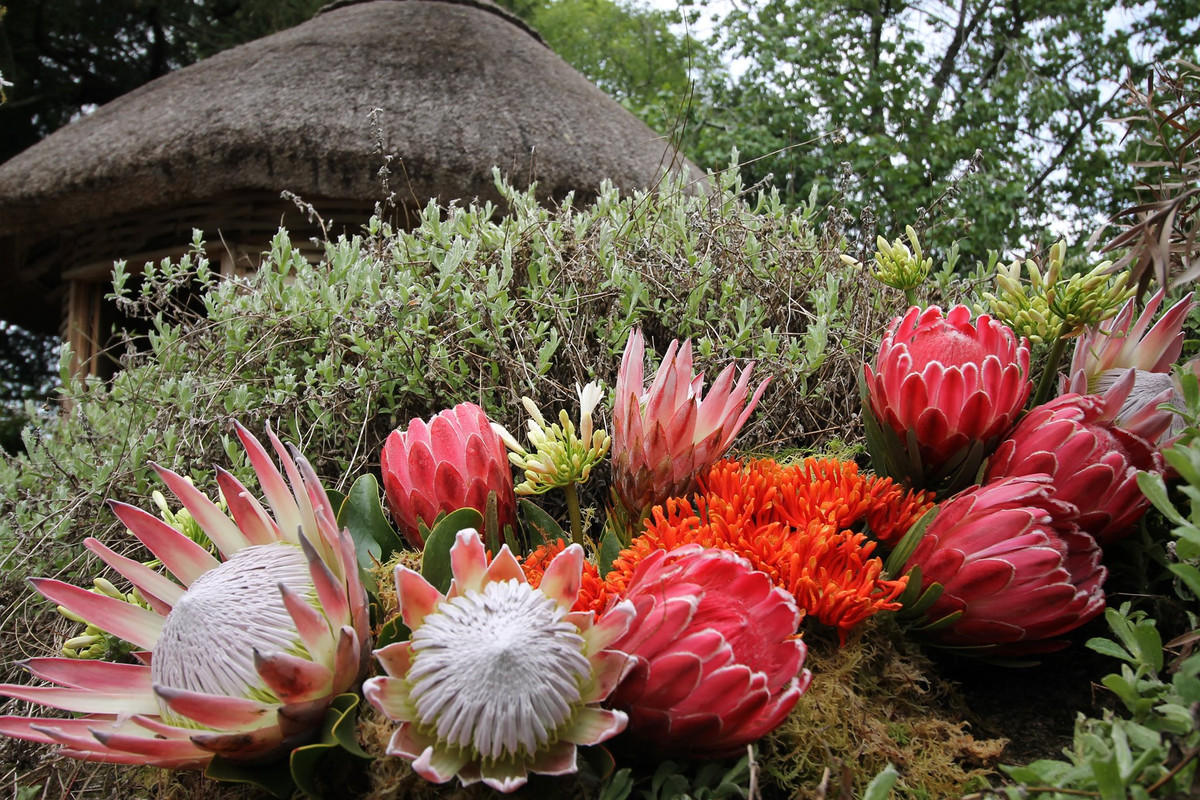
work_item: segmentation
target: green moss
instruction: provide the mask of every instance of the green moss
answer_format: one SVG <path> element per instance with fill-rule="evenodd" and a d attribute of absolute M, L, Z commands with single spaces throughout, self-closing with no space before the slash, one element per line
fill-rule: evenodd
<path fill-rule="evenodd" d="M 858 794 L 890 762 L 901 774 L 895 798 L 954 797 L 983 782 L 1003 752 L 1005 740 L 976 740 L 962 721 L 967 711 L 952 687 L 932 674 L 932 664 L 910 643 L 904 640 L 893 620 L 876 618 L 863 626 L 843 649 L 832 638 L 811 638 L 807 665 L 814 673 L 812 684 L 783 725 L 763 742 L 761 754 L 762 773 L 782 796 L 802 798 L 827 796 L 830 785 L 850 786 Z"/>

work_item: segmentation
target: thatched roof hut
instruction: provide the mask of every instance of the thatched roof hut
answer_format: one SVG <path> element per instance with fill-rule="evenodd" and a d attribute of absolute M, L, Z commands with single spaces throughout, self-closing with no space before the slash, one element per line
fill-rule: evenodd
<path fill-rule="evenodd" d="M 336 222 L 359 224 L 384 194 L 379 173 L 384 154 L 392 154 L 390 187 L 402 209 L 423 206 L 429 199 L 498 200 L 491 169 L 497 165 L 518 186 L 536 180 L 540 196 L 559 199 L 571 191 L 586 200 L 605 178 L 626 190 L 652 187 L 677 157 L 667 143 L 553 53 L 534 31 L 487 0 L 353 0 L 332 4 L 307 23 L 224 52 L 147 84 L 74 122 L 0 166 L 0 317 L 34 329 L 58 330 L 65 305 L 67 338 L 80 341 L 102 336 L 97 287 L 108 279 L 113 258 L 128 257 L 131 265 L 178 250 L 198 227 L 217 243 L 223 269 L 250 268 L 282 220 L 300 242 L 315 232 L 293 203 L 279 198 L 282 190 L 294 192 Z"/>

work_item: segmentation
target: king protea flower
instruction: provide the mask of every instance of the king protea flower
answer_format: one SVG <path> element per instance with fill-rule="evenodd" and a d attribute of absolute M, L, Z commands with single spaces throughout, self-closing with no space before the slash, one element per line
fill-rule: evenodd
<path fill-rule="evenodd" d="M 409 543 L 418 550 L 424 546 L 418 523 L 432 527 L 439 514 L 469 507 L 484 513 L 489 493 L 496 494 L 500 530 L 516 523 L 516 499 L 504 441 L 492 428 L 486 413 L 477 405 L 465 403 L 441 412 L 428 421 L 413 419 L 406 431 L 394 430 L 387 438 L 380 458 L 386 498 L 395 522 Z"/>
<path fill-rule="evenodd" d="M 1182 389 L 1172 371 L 1181 352 L 1184 338 L 1183 326 L 1195 304 L 1190 293 L 1175 304 L 1151 325 L 1166 293 L 1161 289 L 1147 303 L 1141 314 L 1135 318 L 1135 299 L 1130 299 L 1112 320 L 1092 328 L 1078 338 L 1070 370 L 1070 381 L 1063 384 L 1066 390 L 1079 394 L 1106 394 L 1131 371 L 1134 375 L 1133 386 L 1115 416 L 1120 424 L 1135 418 L 1147 409 L 1155 410 L 1163 403 L 1183 406 Z M 1184 419 L 1173 415 L 1169 434 L 1178 434 L 1184 427 Z M 1191 362 L 1187 368 L 1196 369 L 1196 362 Z"/>
<path fill-rule="evenodd" d="M 464 786 L 481 781 L 498 791 L 510 792 L 525 784 L 530 773 L 558 775 L 576 772 L 576 746 L 602 742 L 626 728 L 626 714 L 598 707 L 626 673 L 630 663 L 626 654 L 610 648 L 612 641 L 626 632 L 633 618 L 633 605 L 619 602 L 595 623 L 593 612 L 571 612 L 580 588 L 584 552 L 578 544 L 567 547 L 547 566 L 537 589 L 530 586 L 518 561 L 505 544 L 490 565 L 478 533 L 468 529 L 459 532 L 450 553 L 453 581 L 444 596 L 418 573 L 400 566 L 396 571 L 397 596 L 403 623 L 412 631 L 411 640 L 388 645 L 374 653 L 388 676 L 368 679 L 363 694 L 386 716 L 401 723 L 388 744 L 386 753 L 411 760 L 414 771 L 433 782 L 446 782 L 457 776 Z"/>
<path fill-rule="evenodd" d="M 730 756 L 779 726 L 811 682 L 811 673 L 803 668 L 807 647 L 795 634 L 801 617 L 790 594 L 772 585 L 770 578 L 733 553 L 690 544 L 671 551 L 657 550 L 641 562 L 623 596 L 637 608 L 637 622 L 612 645 L 631 654 L 637 663 L 613 694 L 609 705 L 629 712 L 628 739 L 659 754 L 701 758 Z"/>
<path fill-rule="evenodd" d="M 1171 412 L 1145 409 L 1136 418 L 1118 423 L 1116 417 L 1134 380 L 1131 371 L 1105 396 L 1067 394 L 1032 409 L 1000 444 L 989 463 L 984 478 L 985 483 L 1008 477 L 1043 473 L 1053 477 L 1053 498 L 1078 507 L 1075 522 L 1103 545 L 1128 535 L 1149 505 L 1136 480 L 1139 471 L 1163 473 L 1163 459 L 1153 443 L 1170 426 Z"/>
<path fill-rule="evenodd" d="M 319 727 L 332 698 L 355 687 L 367 665 L 368 608 L 350 536 L 338 531 L 328 497 L 305 458 L 289 455 L 274 434 L 267 432 L 288 477 L 286 482 L 260 442 L 239 425 L 237 429 L 274 517 L 229 473 L 218 469 L 218 481 L 234 519 L 179 475 L 156 465 L 156 471 L 220 551 L 220 560 L 164 521 L 131 505 L 109 502 L 117 516 L 175 579 L 119 554 L 90 537 L 84 545 L 131 582 L 148 603 L 149 609 L 48 578 L 32 580 L 38 591 L 73 614 L 145 651 L 139 664 L 38 657 L 24 663 L 32 674 L 59 686 L 0 685 L 0 694 L 73 712 L 74 718 L 0 717 L 0 733 L 60 746 L 60 754 L 87 760 L 181 768 L 202 768 L 217 754 L 230 760 L 266 760 L 310 739 Z"/>
<path fill-rule="evenodd" d="M 703 374 L 693 375 L 691 342 L 673 340 L 648 390 L 644 385 L 644 342 L 640 330 L 634 330 L 628 339 L 616 383 L 612 444 L 613 484 L 617 497 L 634 518 L 667 498 L 687 494 L 696 476 L 723 456 L 759 401 L 770 379 L 761 383 L 747 403 L 752 364 L 743 370 L 735 386 L 733 364 L 723 370 L 705 397 L 701 397 L 704 387 Z"/>
<path fill-rule="evenodd" d="M 1107 572 L 1100 562 L 1101 552 L 1093 539 L 1069 521 L 1075 510 L 1052 497 L 1052 480 L 1045 475 L 1004 479 L 968 490 L 943 503 L 904 568 L 919 567 L 922 591 L 938 582 L 943 592 L 926 613 L 931 623 L 943 625 L 929 634 L 946 646 L 975 647 L 1000 656 L 1052 651 L 1066 645 L 1055 639 L 1096 617 L 1106 605 L 1101 587 Z"/>
<path fill-rule="evenodd" d="M 1012 425 L 1031 392 L 1029 347 L 1010 328 L 984 314 L 973 323 L 970 309 L 959 304 L 944 315 L 940 307 L 911 307 L 905 316 L 895 318 L 888 327 L 873 367 L 864 365 L 869 408 L 880 426 L 890 429 L 903 452 L 875 458 L 875 464 L 892 463 L 901 474 L 920 488 L 929 488 L 973 457 L 977 463 Z"/>

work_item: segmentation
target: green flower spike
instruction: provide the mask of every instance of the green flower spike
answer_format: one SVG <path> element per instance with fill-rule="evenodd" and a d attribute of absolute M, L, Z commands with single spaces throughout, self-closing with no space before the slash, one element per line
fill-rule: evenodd
<path fill-rule="evenodd" d="M 875 254 L 876 267 L 871 273 L 874 278 L 884 285 L 903 291 L 909 304 L 916 304 L 914 291 L 924 283 L 932 267 L 932 259 L 925 257 L 916 232 L 912 226 L 906 226 L 906 237 L 912 249 L 900 238 L 890 243 L 882 236 L 877 236 L 877 248 Z M 841 260 L 851 266 L 862 267 L 861 263 L 851 257 L 843 255 Z"/>
<path fill-rule="evenodd" d="M 1048 400 L 1067 341 L 1115 315 L 1121 306 L 1134 292 L 1127 286 L 1128 273 L 1110 274 L 1111 262 L 1103 262 L 1089 271 L 1064 278 L 1062 272 L 1066 251 L 1066 242 L 1060 241 L 1050 249 L 1044 271 L 1032 260 L 1025 260 L 1024 266 L 1029 278 L 1028 285 L 1021 281 L 1021 263 L 1017 261 L 997 268 L 997 292 L 982 294 L 992 314 L 1032 342 L 1049 344 L 1051 349 L 1045 360 L 1045 368 L 1032 404 L 1038 405 Z"/>
<path fill-rule="evenodd" d="M 571 518 L 572 538 L 575 543 L 583 543 L 583 525 L 575 486 L 588 480 L 594 466 L 604 459 L 611 447 L 611 437 L 603 430 L 595 430 L 592 415 L 604 393 L 599 382 L 590 382 L 583 387 L 575 386 L 581 402 L 580 421 L 578 431 L 564 408 L 558 414 L 558 423 L 549 424 L 530 398 L 522 397 L 522 403 L 530 415 L 528 422 L 528 438 L 533 452 L 527 450 L 502 426 L 492 422 L 492 428 L 508 447 L 510 461 L 524 472 L 525 480 L 514 488 L 517 495 L 542 494 L 554 488 L 564 488 Z"/>
<path fill-rule="evenodd" d="M 530 415 L 528 422 L 528 439 L 533 451 L 528 451 L 502 427 L 494 423 L 492 427 L 503 440 L 510 451 L 509 460 L 524 472 L 525 480 L 516 487 L 516 494 L 524 496 L 542 494 L 552 489 L 587 481 L 594 466 L 605 458 L 611 445 L 611 438 L 604 430 L 595 430 L 592 415 L 604 393 L 598 382 L 592 382 L 581 388 L 577 385 L 581 408 L 578 431 L 565 410 L 559 412 L 557 423 L 549 424 L 530 398 L 522 397 L 522 403 Z"/>

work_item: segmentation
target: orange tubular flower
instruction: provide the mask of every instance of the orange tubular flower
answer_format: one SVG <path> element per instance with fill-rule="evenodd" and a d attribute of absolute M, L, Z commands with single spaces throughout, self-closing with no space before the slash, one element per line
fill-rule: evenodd
<path fill-rule="evenodd" d="M 701 491 L 694 506 L 684 499 L 671 499 L 654 509 L 643 533 L 621 552 L 604 584 L 608 594 L 621 595 L 638 564 L 654 550 L 672 550 L 691 543 L 728 550 L 740 555 L 795 597 L 801 612 L 837 629 L 843 643 L 851 629 L 880 610 L 898 610 L 897 597 L 903 592 L 908 579 L 889 580 L 883 576 L 881 559 L 872 556 L 876 543 L 849 527 L 870 518 L 886 526 L 893 541 L 931 504 L 924 493 L 902 493 L 889 481 L 859 476 L 853 463 L 811 459 L 786 467 L 768 459 L 744 464 L 727 460 L 716 465 L 700 479 Z"/>
<path fill-rule="evenodd" d="M 607 596 L 603 582 L 600 578 L 596 564 L 584 560 L 580 591 L 572 611 L 602 610 Z M 556 556 L 565 550 L 568 544 L 561 538 L 552 543 L 539 546 L 521 562 L 522 569 L 530 586 L 535 589 L 539 588 L 546 569 Z"/>

